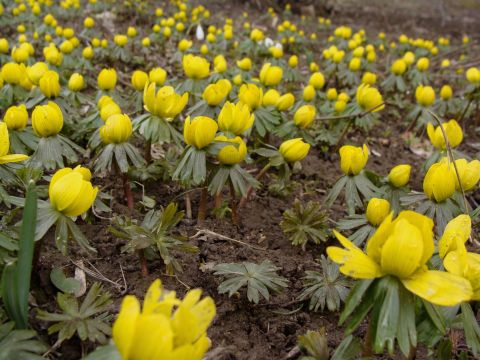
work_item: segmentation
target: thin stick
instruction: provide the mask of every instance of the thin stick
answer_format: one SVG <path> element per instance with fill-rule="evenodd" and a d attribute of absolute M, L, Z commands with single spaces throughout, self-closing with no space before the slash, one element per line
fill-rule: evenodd
<path fill-rule="evenodd" d="M 199 230 L 196 234 L 191 237 L 192 239 L 195 238 L 199 237 L 201 235 L 211 236 L 219 239 L 236 243 L 249 247 L 256 250 L 266 251 L 269 249 L 259 247 L 246 243 L 242 241 L 231 238 L 221 234 L 219 234 L 210 230 L 206 229 L 199 229 Z"/>

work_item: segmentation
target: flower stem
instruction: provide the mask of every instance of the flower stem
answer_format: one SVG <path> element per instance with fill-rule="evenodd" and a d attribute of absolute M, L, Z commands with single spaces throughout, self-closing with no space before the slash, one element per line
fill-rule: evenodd
<path fill-rule="evenodd" d="M 151 163 L 152 159 L 151 152 L 151 141 L 149 140 L 148 139 L 145 143 L 144 153 L 144 157 L 147 163 L 147 164 Z"/>
<path fill-rule="evenodd" d="M 123 173 L 121 174 L 124 193 L 127 203 L 128 209 L 132 212 L 134 208 L 134 202 L 133 195 L 132 193 L 130 184 L 128 180 L 128 175 L 127 173 Z"/>
<path fill-rule="evenodd" d="M 369 357 L 369 358 L 373 355 L 372 344 L 372 327 L 371 318 L 368 322 L 367 328 L 367 332 L 364 339 L 363 350 L 362 355 L 365 357 Z"/>
<path fill-rule="evenodd" d="M 217 209 L 221 207 L 223 199 L 222 197 L 222 193 L 220 192 L 216 194 L 215 195 L 215 209 Z"/>
<path fill-rule="evenodd" d="M 200 199 L 198 209 L 197 222 L 199 226 L 203 226 L 205 218 L 206 218 L 206 213 L 207 201 L 208 191 L 207 187 L 203 187 L 201 190 Z"/>
<path fill-rule="evenodd" d="M 234 225 L 238 225 L 239 223 L 238 218 L 237 207 L 235 190 L 233 184 L 233 183 L 230 179 L 229 183 L 230 195 L 231 196 L 230 201 L 230 205 L 232 212 L 232 221 Z"/>
<path fill-rule="evenodd" d="M 137 252 L 140 263 L 141 269 L 141 273 L 143 277 L 147 277 L 149 274 L 149 273 L 145 256 L 144 251 L 144 249 L 138 249 Z"/>
<path fill-rule="evenodd" d="M 186 192 L 184 196 L 186 213 L 186 218 L 188 219 L 192 219 L 192 208 L 190 194 L 189 192 Z"/>
<path fill-rule="evenodd" d="M 253 191 L 253 187 L 252 186 L 248 186 L 250 187 L 247 189 L 246 195 L 242 197 L 238 206 L 239 209 L 243 207 L 248 201 L 250 196 Z M 270 168 L 271 167 L 271 163 L 270 162 L 266 164 L 258 174 L 256 177 L 256 180 L 260 180 L 266 173 Z"/>

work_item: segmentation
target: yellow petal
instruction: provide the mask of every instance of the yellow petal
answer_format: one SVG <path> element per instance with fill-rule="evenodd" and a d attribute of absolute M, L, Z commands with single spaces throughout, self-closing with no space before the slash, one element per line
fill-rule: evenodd
<path fill-rule="evenodd" d="M 116 346 L 122 356 L 122 359 L 130 359 L 128 357 L 132 343 L 137 319 L 140 314 L 140 304 L 135 296 L 128 295 L 123 299 L 118 317 L 114 323 L 112 329 L 112 336 Z"/>
<path fill-rule="evenodd" d="M 449 222 L 445 228 L 444 232 L 441 238 L 438 243 L 438 247 L 439 253 L 440 258 L 444 258 L 449 251 L 453 251 L 457 249 L 457 243 L 459 240 L 462 244 L 466 242 L 470 236 L 471 232 L 471 219 L 469 215 L 462 214 L 458 216 Z"/>
<path fill-rule="evenodd" d="M 445 306 L 453 306 L 465 301 L 469 301 L 472 297 L 473 294 L 470 282 L 460 276 L 441 271 L 427 270 L 429 271 L 420 270 L 409 278 L 401 280 L 404 286 L 410 291 L 420 297 L 436 305 Z"/>
<path fill-rule="evenodd" d="M 408 211 L 402 211 L 396 219 L 404 219 L 408 220 L 411 224 L 415 225 L 422 233 L 423 245 L 423 254 L 421 260 L 421 264 L 426 264 L 428 260 L 433 256 L 434 250 L 433 230 L 434 224 L 433 220 L 426 216 L 415 212 L 407 210 Z"/>
<path fill-rule="evenodd" d="M 169 319 L 163 315 L 159 314 L 153 314 L 147 315 L 143 314 L 138 317 L 135 326 L 135 331 L 131 348 L 130 348 L 128 360 L 145 360 L 149 359 L 156 360 L 162 359 L 164 355 L 169 355 L 173 349 L 173 342 L 174 334 L 171 328 Z"/>
<path fill-rule="evenodd" d="M 378 263 L 380 263 L 381 259 L 381 250 L 384 244 L 393 228 L 392 224 L 393 212 L 391 212 L 384 220 L 372 236 L 368 241 L 366 248 L 366 252 L 372 259 Z"/>
<path fill-rule="evenodd" d="M 83 177 L 80 173 L 71 171 L 71 172 L 63 176 L 55 181 L 54 185 L 49 187 L 49 195 L 51 203 L 54 207 L 56 209 L 61 212 L 72 204 L 77 198 L 81 192 L 83 184 Z"/>
<path fill-rule="evenodd" d="M 10 154 L 8 155 L 0 156 L 0 164 L 4 164 L 8 163 L 24 161 L 28 159 L 29 157 L 29 156 L 22 154 Z"/>
<path fill-rule="evenodd" d="M 0 122 L 0 157 L 2 157 L 8 154 L 9 149 L 10 145 L 9 136 L 7 125 L 5 122 Z"/>

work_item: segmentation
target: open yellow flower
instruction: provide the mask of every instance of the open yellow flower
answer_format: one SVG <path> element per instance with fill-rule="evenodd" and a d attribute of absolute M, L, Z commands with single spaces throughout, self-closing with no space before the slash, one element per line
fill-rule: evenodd
<path fill-rule="evenodd" d="M 383 101 L 382 95 L 380 93 L 377 89 L 367 84 L 362 84 L 357 88 L 356 95 L 356 100 L 358 105 L 365 111 L 369 111 L 375 109 L 371 112 L 376 112 L 382 110 L 386 105 L 380 105 Z"/>
<path fill-rule="evenodd" d="M 341 265 L 339 270 L 345 275 L 360 279 L 374 279 L 390 275 L 398 278 L 407 289 L 414 294 L 434 304 L 442 306 L 452 306 L 471 299 L 473 294 L 472 287 L 469 282 L 460 276 L 441 271 L 429 270 L 426 265 L 434 251 L 433 228 L 433 221 L 426 216 L 410 211 L 402 211 L 394 221 L 392 213 L 385 219 L 368 242 L 365 253 L 349 240 L 338 232 L 333 232 L 344 248 L 332 246 L 327 248 L 327 254 L 333 261 Z"/>
<path fill-rule="evenodd" d="M 187 77 L 194 79 L 203 79 L 210 75 L 210 63 L 205 58 L 198 56 L 193 55 L 189 54 L 184 56 L 182 62 L 184 71 Z"/>
<path fill-rule="evenodd" d="M 223 106 L 218 117 L 218 123 L 220 130 L 226 132 L 230 132 L 236 135 L 242 134 L 253 126 L 255 115 L 251 114 L 249 106 L 240 102 L 236 104 L 231 103 L 227 101 Z"/>
<path fill-rule="evenodd" d="M 98 187 L 93 187 L 90 181 L 91 177 L 91 173 L 88 169 L 77 166 L 75 169 L 65 168 L 58 170 L 53 176 L 50 182 L 49 189 L 49 196 L 50 202 L 55 209 L 66 216 L 73 217 L 81 215 L 91 207 L 96 197 L 98 191 Z"/>
<path fill-rule="evenodd" d="M 173 87 L 169 86 L 163 86 L 156 92 L 156 83 L 146 84 L 144 91 L 143 100 L 146 110 L 154 115 L 167 120 L 175 117 L 183 110 L 187 103 L 189 95 L 186 93 L 180 95 L 176 93 Z"/>
<path fill-rule="evenodd" d="M 292 163 L 298 161 L 300 161 L 306 157 L 310 149 L 310 144 L 303 142 L 303 138 L 296 138 L 284 141 L 280 146 L 279 151 L 283 156 L 286 161 Z"/>
<path fill-rule="evenodd" d="M 119 314 L 111 329 L 114 342 L 121 355 L 123 360 L 142 360 L 149 359 L 176 360 L 180 359 L 201 360 L 211 343 L 206 332 L 216 314 L 216 309 L 212 298 L 206 297 L 201 300 L 201 289 L 195 289 L 188 291 L 183 300 L 177 299 L 175 292 L 168 292 L 163 290 L 161 282 L 158 278 L 148 289 L 141 309 L 140 303 L 135 296 L 129 295 L 123 299 Z"/>
<path fill-rule="evenodd" d="M 8 131 L 7 124 L 3 122 L 0 122 L 0 165 L 3 164 L 23 161 L 28 159 L 28 156 L 23 154 L 8 154 L 10 146 L 10 143 Z"/>
<path fill-rule="evenodd" d="M 463 138 L 463 132 L 457 121 L 453 119 L 441 125 L 442 126 L 448 139 L 449 144 L 453 148 L 457 147 L 462 142 Z M 444 136 L 442 130 L 440 126 L 434 127 L 430 122 L 427 126 L 427 133 L 432 145 L 438 149 L 442 150 L 446 149 L 446 145 Z"/>
<path fill-rule="evenodd" d="M 453 165 L 446 163 L 434 163 L 428 170 L 424 178 L 423 187 L 425 194 L 432 200 L 439 203 L 444 201 L 452 196 L 455 191 L 456 175 L 453 168 Z"/>
<path fill-rule="evenodd" d="M 357 147 L 349 145 L 345 145 L 341 147 L 339 151 L 341 163 L 340 164 L 342 172 L 346 175 L 355 175 L 359 174 L 366 164 L 368 160 L 369 154 L 368 146 L 364 144 L 363 147 Z"/>
<path fill-rule="evenodd" d="M 278 66 L 272 66 L 271 63 L 268 63 L 264 64 L 260 72 L 260 81 L 266 86 L 274 86 L 278 85 L 281 81 L 282 80 L 283 72 L 282 68 Z"/>
<path fill-rule="evenodd" d="M 193 146 L 198 149 L 202 149 L 208 145 L 214 140 L 216 133 L 218 129 L 218 124 L 212 119 L 208 117 L 204 116 L 197 116 L 191 120 L 190 116 L 185 119 L 183 135 L 184 135 L 184 140 L 186 144 Z"/>

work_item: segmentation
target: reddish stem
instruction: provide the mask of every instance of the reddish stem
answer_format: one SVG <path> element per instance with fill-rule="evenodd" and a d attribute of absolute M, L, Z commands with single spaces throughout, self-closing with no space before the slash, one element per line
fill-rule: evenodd
<path fill-rule="evenodd" d="M 192 210 L 190 194 L 188 191 L 184 196 L 186 213 L 186 218 L 188 219 L 192 219 Z"/>
<path fill-rule="evenodd" d="M 198 209 L 197 222 L 199 226 L 203 226 L 205 218 L 206 218 L 206 213 L 207 201 L 208 191 L 206 187 L 205 187 L 201 189 L 200 200 Z"/>

